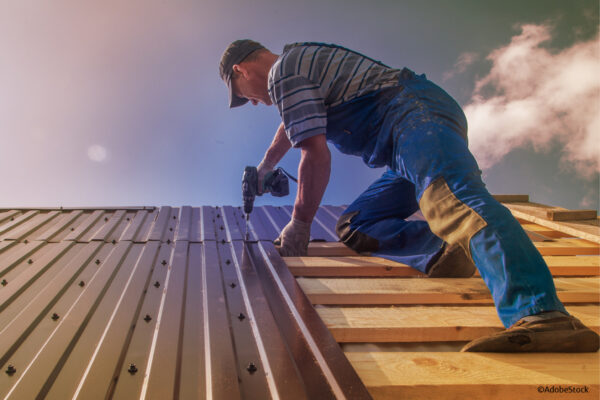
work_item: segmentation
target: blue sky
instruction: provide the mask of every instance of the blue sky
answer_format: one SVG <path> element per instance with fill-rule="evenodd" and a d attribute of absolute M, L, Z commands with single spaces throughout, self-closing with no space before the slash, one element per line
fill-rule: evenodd
<path fill-rule="evenodd" d="M 287 42 L 316 41 L 337 43 L 362 52 L 396 68 L 406 66 L 440 84 L 476 117 L 469 130 L 489 189 L 492 193 L 525 193 L 538 202 L 572 208 L 598 208 L 599 196 L 597 121 L 600 79 L 581 66 L 598 65 L 598 1 L 402 1 L 243 1 L 128 1 L 82 2 L 62 1 L 1 2 L 0 7 L 0 130 L 2 151 L 0 165 L 3 175 L 0 207 L 171 205 L 241 205 L 240 182 L 244 166 L 258 164 L 280 121 L 276 108 L 260 105 L 228 110 L 226 90 L 218 75 L 218 62 L 223 49 L 234 39 L 253 38 L 277 53 Z M 334 151 L 331 180 L 323 202 L 327 204 L 348 204 L 384 171 L 368 169 L 360 160 Z M 549 112 L 544 93 L 532 84 L 532 94 L 513 93 L 502 84 L 523 73 L 527 83 L 541 81 L 559 104 L 556 112 Z M 495 100 L 517 107 L 522 99 L 537 99 L 526 110 L 525 122 L 504 109 L 482 114 L 483 107 Z M 291 204 L 296 190 L 293 184 L 290 198 L 262 197 L 256 204 Z M 295 172 L 300 154 L 294 149 L 281 161 L 285 169 Z M 508 69 L 502 62 L 517 49 L 526 49 Z M 548 73 L 547 65 L 561 65 L 569 78 L 562 79 L 559 72 Z M 540 28 L 532 31 L 523 30 L 524 25 Z"/>

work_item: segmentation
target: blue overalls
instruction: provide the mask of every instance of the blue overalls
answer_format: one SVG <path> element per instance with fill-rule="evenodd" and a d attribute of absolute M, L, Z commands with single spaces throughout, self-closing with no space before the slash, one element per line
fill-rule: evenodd
<path fill-rule="evenodd" d="M 328 110 L 327 138 L 343 153 L 361 156 L 369 167 L 387 166 L 388 170 L 347 208 L 338 223 L 338 233 L 343 242 L 358 251 L 370 251 L 374 255 L 404 263 L 424 272 L 440 254 L 445 243 L 461 245 L 473 261 L 491 292 L 501 321 L 507 328 L 524 316 L 552 310 L 567 312 L 557 297 L 552 277 L 544 260 L 522 228 L 509 211 L 490 195 L 481 179 L 481 172 L 467 145 L 467 121 L 459 105 L 443 90 L 422 75 L 418 76 L 408 69 L 403 69 L 397 87 L 381 89 Z M 405 219 L 420 209 L 428 222 Z"/>

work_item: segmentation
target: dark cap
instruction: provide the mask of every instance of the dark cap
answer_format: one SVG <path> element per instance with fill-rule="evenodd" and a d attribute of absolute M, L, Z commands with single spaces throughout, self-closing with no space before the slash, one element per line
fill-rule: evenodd
<path fill-rule="evenodd" d="M 233 92 L 231 81 L 233 71 L 232 69 L 234 65 L 240 63 L 253 52 L 265 48 L 260 43 L 247 39 L 237 40 L 231 43 L 224 52 L 221 58 L 219 70 L 221 79 L 225 82 L 229 90 L 230 108 L 237 107 L 246 104 L 249 100 L 236 96 Z"/>

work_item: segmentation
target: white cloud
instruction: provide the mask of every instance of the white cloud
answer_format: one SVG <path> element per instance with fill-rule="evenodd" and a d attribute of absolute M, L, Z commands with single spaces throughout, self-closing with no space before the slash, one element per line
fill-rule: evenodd
<path fill-rule="evenodd" d="M 100 145 L 95 144 L 95 145 L 90 146 L 87 151 L 88 157 L 93 161 L 98 162 L 104 162 L 107 156 L 107 152 L 106 148 Z"/>
<path fill-rule="evenodd" d="M 466 52 L 461 54 L 460 54 L 455 64 L 454 65 L 452 70 L 443 74 L 443 79 L 446 80 L 451 78 L 457 74 L 463 73 L 467 68 L 469 66 L 479 59 L 478 53 L 470 52 Z"/>
<path fill-rule="evenodd" d="M 500 160 L 513 149 L 530 145 L 537 151 L 542 151 L 557 143 L 562 146 L 561 162 L 588 177 L 600 171 L 600 67 L 599 38 L 577 43 L 556 53 L 540 46 L 551 39 L 551 29 L 544 25 L 523 25 L 521 34 L 513 37 L 509 45 L 494 50 L 487 58 L 493 63 L 490 73 L 478 81 L 470 102 L 464 107 L 469 123 L 469 136 L 470 148 L 477 158 L 482 168 L 488 168 Z"/>

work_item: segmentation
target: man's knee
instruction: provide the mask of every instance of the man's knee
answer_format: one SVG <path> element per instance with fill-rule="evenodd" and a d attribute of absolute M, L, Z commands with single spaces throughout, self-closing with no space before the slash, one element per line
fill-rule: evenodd
<path fill-rule="evenodd" d="M 354 250 L 358 252 L 372 252 L 377 250 L 379 246 L 379 242 L 375 239 L 351 227 L 351 223 L 353 218 L 360 212 L 358 211 L 350 213 L 340 215 L 342 216 L 338 220 L 336 226 L 336 232 L 342 243 Z"/>

